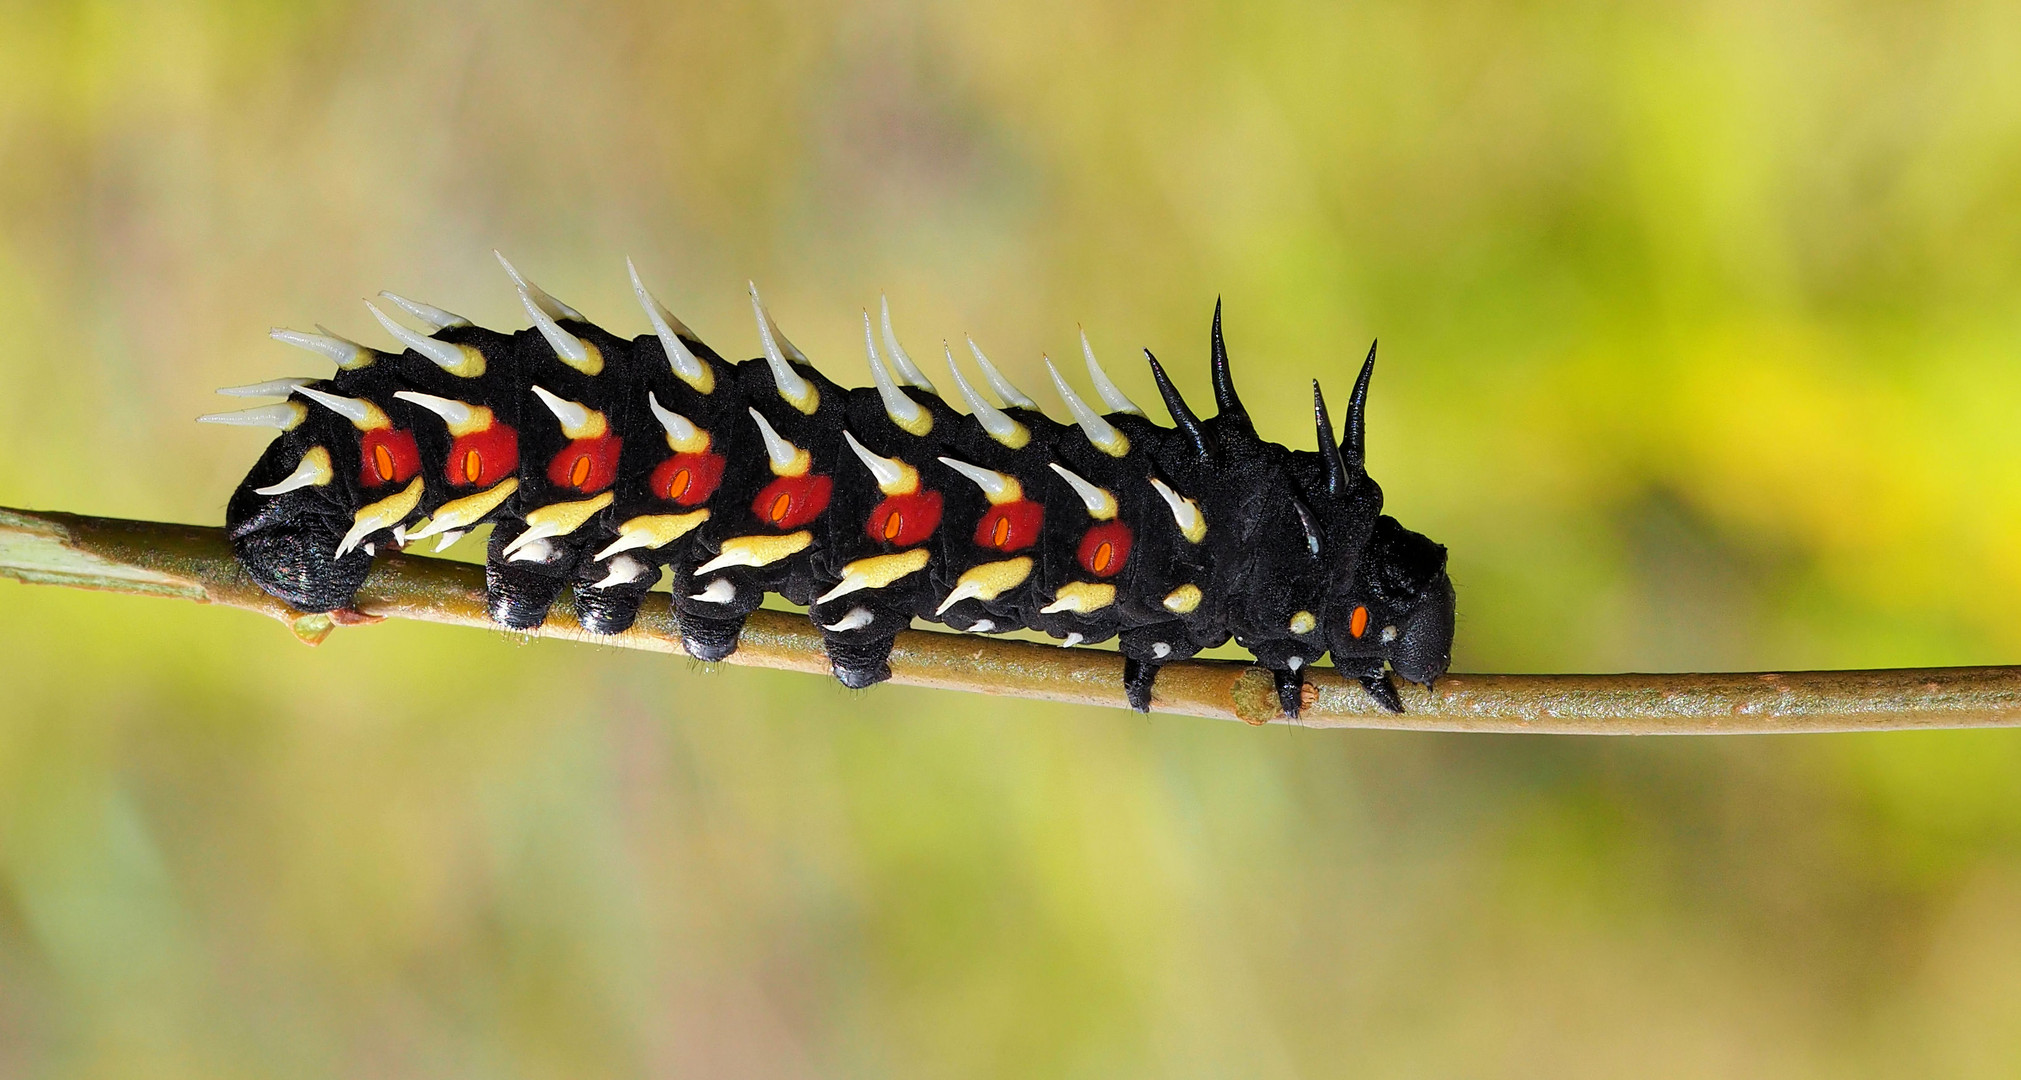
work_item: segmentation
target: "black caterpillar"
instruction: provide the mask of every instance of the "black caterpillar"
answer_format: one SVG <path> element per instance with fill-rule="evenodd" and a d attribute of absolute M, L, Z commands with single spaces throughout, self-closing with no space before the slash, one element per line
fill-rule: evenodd
<path fill-rule="evenodd" d="M 382 296 L 434 330 L 426 337 L 367 307 L 406 351 L 386 354 L 330 334 L 275 329 L 272 336 L 335 361 L 333 379 L 288 378 L 220 392 L 287 401 L 201 419 L 282 430 L 231 498 L 226 522 L 237 559 L 264 589 L 306 612 L 350 607 L 379 546 L 439 537 L 438 550 L 477 525 L 492 524 L 485 576 L 491 617 L 511 629 L 536 628 L 565 587 L 584 627 L 603 634 L 626 630 L 664 567 L 671 567 L 673 603 L 686 651 L 709 662 L 732 654 L 745 619 L 771 591 L 809 608 L 838 679 L 854 689 L 886 680 L 893 637 L 916 617 L 979 633 L 1031 628 L 1073 645 L 1119 637 L 1129 704 L 1147 711 L 1158 667 L 1233 638 L 1274 674 L 1284 712 L 1299 714 L 1304 669 L 1327 653 L 1390 711 L 1403 709 L 1384 667 L 1427 687 L 1448 669 L 1455 614 L 1444 548 L 1382 514 L 1382 490 L 1364 471 L 1364 408 L 1376 351 L 1372 345 L 1354 388 L 1339 444 L 1315 380 L 1316 452 L 1292 451 L 1258 438 L 1233 386 L 1217 300 L 1210 339 L 1216 416 L 1197 418 L 1148 349 L 1144 354 L 1175 428 L 1156 426 L 1109 380 L 1082 336 L 1089 374 L 1106 412 L 1097 413 L 1047 364 L 1075 423 L 1057 424 L 999 374 L 970 341 L 977 367 L 1003 405 L 991 406 L 964 378 L 948 349 L 949 375 L 970 413 L 950 409 L 900 346 L 884 307 L 881 363 L 868 312 L 863 325 L 873 387 L 846 389 L 825 378 L 781 333 L 751 288 L 763 357 L 731 364 L 631 280 L 654 333 L 629 340 L 612 336 L 505 265 L 534 328 L 506 335 L 388 292 Z"/>

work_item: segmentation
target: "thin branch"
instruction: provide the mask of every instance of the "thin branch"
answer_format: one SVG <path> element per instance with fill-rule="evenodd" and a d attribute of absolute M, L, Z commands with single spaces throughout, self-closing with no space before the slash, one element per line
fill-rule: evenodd
<path fill-rule="evenodd" d="M 2021 726 L 2021 667 L 1750 674 L 1450 675 L 1432 692 L 1404 685 L 1405 715 L 1382 712 L 1355 683 L 1322 668 L 1307 671 L 1318 698 L 1297 723 L 1310 727 L 1364 727 L 1450 731 L 1615 734 L 1692 734 L 1851 731 L 1945 727 Z M 221 529 L 0 508 L 0 573 L 27 582 L 181 598 L 242 608 L 278 619 L 305 643 L 317 644 L 343 623 L 399 618 L 497 629 L 486 617 L 480 566 L 397 554 L 380 556 L 356 603 L 364 618 L 302 614 L 261 591 L 234 562 Z M 894 683 L 1052 701 L 1122 707 L 1121 659 L 1115 652 L 911 630 L 899 636 L 891 661 Z M 1156 705 L 1159 712 L 1244 720 L 1252 724 L 1280 721 L 1271 678 L 1260 669 L 1233 661 L 1193 661 L 1166 666 L 1157 678 Z M 824 674 L 829 670 L 819 635 L 803 616 L 762 610 L 753 615 L 730 663 Z M 666 594 L 655 593 L 630 631 L 617 636 L 594 636 L 580 629 L 564 597 L 538 635 L 671 654 L 682 652 Z"/>

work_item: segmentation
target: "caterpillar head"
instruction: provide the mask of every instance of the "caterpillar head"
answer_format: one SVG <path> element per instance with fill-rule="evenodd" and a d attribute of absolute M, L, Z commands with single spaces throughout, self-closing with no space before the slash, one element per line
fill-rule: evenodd
<path fill-rule="evenodd" d="M 1330 650 L 1339 666 L 1353 659 L 1383 659 L 1402 677 L 1428 687 L 1449 669 L 1455 625 L 1455 591 L 1446 569 L 1447 549 L 1385 515 L 1378 519 L 1349 587 L 1330 598 L 1325 620 Z"/>

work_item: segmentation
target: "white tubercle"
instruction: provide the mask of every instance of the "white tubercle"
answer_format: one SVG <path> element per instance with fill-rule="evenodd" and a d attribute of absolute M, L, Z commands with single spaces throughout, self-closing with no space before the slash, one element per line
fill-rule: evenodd
<path fill-rule="evenodd" d="M 627 555 L 620 555 L 610 561 L 606 575 L 589 587 L 600 589 L 632 583 L 645 577 L 651 569 L 648 564 Z"/>
<path fill-rule="evenodd" d="M 987 496 L 993 500 L 1003 497 L 1011 490 L 1012 479 L 1004 474 L 942 455 L 938 460 L 949 467 L 977 484 Z"/>
<path fill-rule="evenodd" d="M 305 418 L 307 408 L 296 402 L 289 401 L 254 407 L 238 411 L 208 414 L 198 417 L 197 422 L 233 426 L 269 427 L 284 431 L 292 429 Z"/>
<path fill-rule="evenodd" d="M 703 378 L 706 373 L 704 366 L 682 340 L 675 328 L 680 322 L 648 291 L 631 259 L 627 258 L 626 262 L 635 294 L 664 350 L 671 369 L 682 379 L 692 383 Z"/>
<path fill-rule="evenodd" d="M 763 440 L 770 463 L 774 470 L 789 468 L 794 462 L 799 453 L 798 448 L 778 434 L 769 422 L 754 407 L 748 410 L 757 424 Z"/>
<path fill-rule="evenodd" d="M 891 318 L 888 300 L 880 293 L 880 317 L 882 332 L 890 360 L 896 370 L 901 381 L 930 393 L 937 393 L 937 389 L 912 360 L 896 338 Z"/>
<path fill-rule="evenodd" d="M 882 489 L 902 483 L 905 478 L 905 469 L 901 462 L 875 454 L 864 447 L 850 431 L 844 430 L 845 442 L 871 473 L 878 486 Z"/>
<path fill-rule="evenodd" d="M 588 322 L 580 312 L 561 302 L 523 277 L 501 252 L 494 250 L 494 255 L 522 293 L 528 294 L 543 311 L 555 319 L 569 319 L 581 322 Z"/>
<path fill-rule="evenodd" d="M 751 301 L 760 336 L 762 350 L 779 392 L 788 402 L 811 413 L 812 409 L 803 407 L 801 403 L 812 398 L 814 387 L 793 370 L 782 347 L 785 335 L 778 331 L 762 301 L 753 281 L 749 286 Z"/>
<path fill-rule="evenodd" d="M 464 317 L 437 307 L 410 299 L 390 291 L 382 290 L 379 295 L 402 309 L 412 316 L 438 330 L 471 326 L 471 322 Z"/>
<path fill-rule="evenodd" d="M 875 346 L 870 318 L 866 310 L 863 315 L 867 359 L 873 381 L 888 417 L 901 428 L 917 427 L 925 415 L 925 410 L 898 388 L 880 360 Z"/>
<path fill-rule="evenodd" d="M 305 386 L 298 388 L 296 392 L 342 416 L 360 426 L 384 419 L 378 408 L 365 400 L 332 394 Z"/>
<path fill-rule="evenodd" d="M 444 532 L 438 537 L 433 550 L 438 553 L 445 551 L 459 541 L 467 534 L 467 530 L 453 530 Z"/>
<path fill-rule="evenodd" d="M 965 632 L 974 633 L 988 633 L 995 631 L 995 625 L 992 619 L 979 619 L 968 627 Z"/>
<path fill-rule="evenodd" d="M 723 604 L 729 603 L 735 598 L 736 590 L 733 584 L 725 578 L 716 578 L 700 592 L 690 595 L 688 599 L 710 603 Z"/>
<path fill-rule="evenodd" d="M 1116 517 L 1117 503 L 1109 492 L 1093 484 L 1057 463 L 1050 463 L 1050 467 L 1068 482 L 1083 502 L 1089 515 L 1098 520 L 1108 520 Z"/>
<path fill-rule="evenodd" d="M 344 368 L 354 366 L 369 356 L 370 352 L 366 347 L 326 331 L 322 333 L 310 333 L 277 327 L 270 330 L 269 336 L 274 340 L 313 352 Z"/>
<path fill-rule="evenodd" d="M 219 395 L 235 397 L 286 397 L 302 386 L 317 381 L 311 378 L 287 377 L 241 386 L 220 388 L 215 391 Z"/>
<path fill-rule="evenodd" d="M 648 397 L 650 410 L 667 434 L 671 443 L 685 444 L 694 441 L 699 433 L 699 429 L 685 417 L 664 408 L 650 391 Z"/>
<path fill-rule="evenodd" d="M 1080 333 L 1080 341 L 1092 385 L 1108 411 L 1114 413 L 1124 413 L 1141 416 L 1144 412 L 1116 386 L 1098 362 L 1083 328 Z"/>
<path fill-rule="evenodd" d="M 1128 440 L 1074 392 L 1048 357 L 1045 364 L 1057 391 L 1077 424 L 1092 444 L 1112 456 L 1121 456 L 1128 452 Z"/>
<path fill-rule="evenodd" d="M 1198 504 L 1193 500 L 1182 496 L 1159 479 L 1153 476 L 1150 483 L 1168 506 L 1181 532 L 1189 541 L 1196 542 L 1204 535 L 1204 522 Z"/>
<path fill-rule="evenodd" d="M 539 305 L 535 297 L 522 287 L 519 292 L 520 299 L 531 320 L 559 358 L 573 367 L 589 363 L 588 350 L 582 341 L 559 326 L 557 321 Z"/>
<path fill-rule="evenodd" d="M 328 451 L 321 447 L 312 447 L 303 457 L 294 471 L 286 478 L 270 486 L 255 489 L 255 493 L 268 496 L 283 494 L 305 487 L 320 486 L 329 483 L 333 475 Z"/>
<path fill-rule="evenodd" d="M 534 530 L 529 530 L 510 543 L 505 550 L 506 561 L 546 562 L 554 556 L 556 549 L 547 535 L 537 535 Z"/>
<path fill-rule="evenodd" d="M 984 377 L 1005 407 L 1016 407 L 1039 411 L 1037 403 L 1021 392 L 999 372 L 971 338 L 966 338 L 968 346 Z"/>
<path fill-rule="evenodd" d="M 1084 640 L 1084 636 L 1078 632 L 1070 632 L 1065 639 L 1060 642 L 1060 647 L 1065 648 L 1070 648 L 1079 644 Z"/>
<path fill-rule="evenodd" d="M 575 433 L 586 430 L 592 424 L 592 412 L 586 406 L 560 397 L 538 385 L 533 385 L 529 388 L 557 419 L 565 434 L 571 438 L 586 437 Z"/>
<path fill-rule="evenodd" d="M 833 632 L 845 632 L 855 630 L 870 625 L 874 620 L 873 614 L 861 606 L 850 609 L 838 622 L 823 625 L 823 629 Z"/>
<path fill-rule="evenodd" d="M 471 422 L 475 415 L 473 407 L 463 402 L 413 391 L 397 391 L 393 396 L 426 409 L 440 417 L 452 429 Z"/>
<path fill-rule="evenodd" d="M 974 417 L 989 435 L 1000 442 L 1022 446 L 1028 435 L 1022 424 L 986 401 L 963 377 L 949 347 L 943 344 L 949 369 L 958 392 Z"/>
<path fill-rule="evenodd" d="M 446 369 L 459 368 L 466 363 L 465 354 L 457 345 L 432 338 L 418 333 L 393 320 L 368 299 L 365 304 L 373 315 L 386 331 L 402 345 L 418 353 L 437 365 Z"/>

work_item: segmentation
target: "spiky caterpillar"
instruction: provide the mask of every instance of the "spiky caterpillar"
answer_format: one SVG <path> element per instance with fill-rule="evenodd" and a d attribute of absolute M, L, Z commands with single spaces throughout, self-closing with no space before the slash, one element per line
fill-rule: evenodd
<path fill-rule="evenodd" d="M 781 333 L 751 289 L 763 356 L 731 364 L 631 280 L 653 332 L 629 341 L 605 332 L 507 267 L 534 327 L 506 335 L 390 293 L 382 295 L 433 330 L 426 337 L 367 306 L 405 351 L 382 353 L 328 333 L 273 332 L 338 364 L 331 380 L 286 379 L 223 391 L 286 401 L 202 419 L 281 429 L 230 501 L 226 521 L 237 558 L 262 588 L 308 612 L 349 607 L 379 545 L 454 538 L 490 523 L 487 588 L 491 616 L 507 628 L 535 628 L 566 588 L 586 629 L 620 633 L 667 567 L 684 647 L 705 661 L 732 654 L 744 621 L 770 591 L 808 608 L 840 681 L 857 688 L 886 679 L 893 637 L 918 617 L 976 633 L 1032 628 L 1071 645 L 1119 638 L 1129 703 L 1148 710 L 1157 669 L 1233 638 L 1275 675 L 1283 710 L 1298 715 L 1304 669 L 1327 653 L 1387 708 L 1402 711 L 1385 669 L 1428 686 L 1448 667 L 1455 603 L 1443 548 L 1382 514 L 1382 490 L 1364 470 L 1364 410 L 1375 351 L 1362 364 L 1339 444 L 1315 380 L 1316 451 L 1296 452 L 1259 439 L 1233 386 L 1217 302 L 1210 340 L 1216 416 L 1196 417 L 1148 349 L 1144 353 L 1174 428 L 1152 423 L 1112 382 L 1081 339 L 1100 413 L 1047 366 L 1073 423 L 1054 422 L 968 345 L 1000 408 L 971 386 L 948 349 L 948 372 L 968 413 L 954 411 L 901 347 L 883 310 L 883 359 L 868 312 L 863 323 L 872 386 L 846 389 L 825 378 Z"/>

